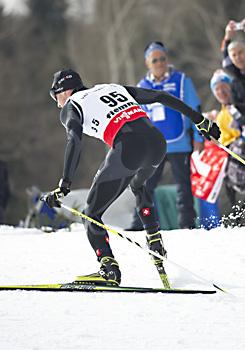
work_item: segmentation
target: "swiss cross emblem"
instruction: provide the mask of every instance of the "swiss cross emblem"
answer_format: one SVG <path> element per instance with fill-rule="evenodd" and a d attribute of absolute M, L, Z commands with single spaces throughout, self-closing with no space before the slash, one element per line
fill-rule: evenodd
<path fill-rule="evenodd" d="M 142 211 L 143 216 L 149 216 L 151 213 L 150 208 L 143 208 Z"/>

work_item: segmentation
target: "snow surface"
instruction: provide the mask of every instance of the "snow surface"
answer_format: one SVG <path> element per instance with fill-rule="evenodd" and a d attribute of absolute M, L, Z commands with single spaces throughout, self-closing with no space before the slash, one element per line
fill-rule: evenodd
<path fill-rule="evenodd" d="M 211 231 L 199 230 L 179 230 L 162 232 L 169 259 L 186 268 L 181 268 L 171 263 L 167 263 L 166 268 L 173 286 L 184 288 L 211 288 L 213 282 L 228 290 L 231 294 L 221 292 L 211 295 L 128 294 L 84 293 L 65 293 L 14 291 L 0 291 L 0 350 L 75 350 L 79 349 L 90 350 L 100 349 L 125 350 L 161 349 L 176 350 L 245 350 L 245 228 L 227 229 L 219 228 Z M 0 261 L 1 271 L 0 284 L 10 284 L 51 283 L 72 281 L 77 274 L 87 274 L 97 271 L 98 263 L 88 242 L 82 225 L 74 224 L 71 231 L 59 231 L 55 233 L 46 233 L 36 229 L 23 229 L 0 225 Z M 110 235 L 111 244 L 122 271 L 122 285 L 161 287 L 161 282 L 147 253 L 115 235 Z M 141 244 L 145 245 L 144 233 L 136 232 L 127 232 L 126 234 Z M 207 282 L 197 280 L 196 275 L 202 276 Z M 194 276 L 186 270 L 194 272 Z"/>

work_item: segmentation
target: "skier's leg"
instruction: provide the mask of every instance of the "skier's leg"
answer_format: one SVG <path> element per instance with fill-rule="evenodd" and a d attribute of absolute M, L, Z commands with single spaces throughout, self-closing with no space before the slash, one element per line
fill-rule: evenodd
<path fill-rule="evenodd" d="M 120 152 L 118 151 L 119 145 L 116 150 L 114 149 L 110 150 L 102 166 L 97 173 L 94 180 L 87 199 L 87 204 L 84 211 L 86 215 L 102 223 L 102 217 L 107 208 L 114 202 L 127 187 L 134 173 L 133 171 L 125 168 L 120 159 Z M 109 243 L 109 237 L 106 230 L 86 220 L 85 225 L 89 241 L 99 260 L 100 260 L 105 256 L 114 257 Z"/>
<path fill-rule="evenodd" d="M 136 207 L 134 213 L 132 222 L 130 227 L 127 229 L 128 231 L 133 230 L 139 231 L 144 229 L 142 220 L 139 214 L 141 207 L 144 207 L 144 204 L 142 203 L 140 198 L 138 198 L 137 194 L 139 188 L 142 187 L 142 182 L 146 188 L 146 191 L 148 194 L 152 199 L 154 202 L 154 191 L 162 175 L 163 170 L 165 162 L 165 160 L 164 159 L 156 169 L 154 166 L 152 176 L 150 176 L 151 173 L 151 168 L 148 172 L 148 170 L 141 170 L 136 174 L 131 183 L 131 188 L 136 197 Z M 155 210 L 157 212 L 156 204 L 155 206 L 154 204 Z M 147 177 L 148 179 L 149 180 L 145 180 Z"/>
<path fill-rule="evenodd" d="M 160 227 L 156 213 L 153 194 L 154 188 L 160 177 L 164 166 L 164 159 L 166 152 L 166 143 L 159 131 L 155 129 L 155 130 L 152 134 L 148 136 L 148 140 L 150 140 L 149 152 L 147 156 L 145 165 L 139 170 L 133 178 L 130 183 L 131 188 L 136 198 L 136 205 L 138 212 L 140 218 L 147 233 L 146 236 L 148 246 L 151 250 L 155 251 L 163 256 L 166 256 L 166 251 L 164 248 L 162 238 L 160 231 Z M 163 261 L 154 257 L 154 261 L 165 286 L 167 288 L 168 283 L 162 262 Z M 149 178 L 153 179 L 148 187 Z M 156 175 L 154 178 L 155 173 L 156 171 Z"/>
<path fill-rule="evenodd" d="M 147 190 L 146 185 L 146 180 L 154 173 L 155 167 L 149 167 L 141 170 L 135 175 L 130 184 L 132 191 L 135 196 L 136 200 L 136 207 L 137 213 L 143 225 L 144 229 L 150 232 L 154 231 L 159 229 L 159 224 L 156 215 L 153 198 L 153 193 Z"/>
<path fill-rule="evenodd" d="M 103 223 L 102 216 L 108 207 L 113 203 L 129 184 L 134 172 L 128 169 L 122 164 L 121 160 L 120 144 L 116 149 L 112 149 L 107 155 L 105 161 L 100 168 L 94 179 L 93 184 L 89 193 L 87 201 L 87 205 L 84 211 L 85 214 L 99 222 Z M 97 258 L 101 265 L 98 273 L 86 276 L 77 276 L 76 282 L 83 283 L 110 284 L 120 284 L 121 278 L 121 274 L 118 263 L 114 258 L 109 242 L 109 235 L 105 229 L 85 220 L 84 223 L 89 241 L 97 256 Z"/>

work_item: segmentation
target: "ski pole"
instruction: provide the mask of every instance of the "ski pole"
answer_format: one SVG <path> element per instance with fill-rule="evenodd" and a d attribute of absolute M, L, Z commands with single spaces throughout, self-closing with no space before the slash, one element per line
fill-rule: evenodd
<path fill-rule="evenodd" d="M 127 236 L 117 231 L 112 228 L 107 226 L 96 220 L 88 216 L 83 213 L 78 211 L 75 209 L 69 207 L 60 202 L 61 207 L 72 213 L 73 215 L 81 217 L 104 229 L 109 232 L 114 234 L 126 240 L 135 245 L 143 250 L 147 251 L 149 254 L 153 255 L 158 258 L 162 260 L 166 259 L 166 258 L 162 256 L 162 255 L 147 248 L 143 247 L 137 242 L 133 240 Z"/>
<path fill-rule="evenodd" d="M 239 156 L 239 155 L 232 151 L 230 149 L 223 145 L 217 140 L 211 136 L 212 143 L 213 141 L 217 146 L 225 151 L 229 154 L 234 158 L 240 162 L 244 165 L 245 165 L 245 160 Z"/>
<path fill-rule="evenodd" d="M 139 248 L 156 257 L 164 261 L 165 260 L 167 261 L 174 266 L 179 268 L 180 269 L 184 270 L 198 279 L 208 284 L 210 284 L 215 288 L 223 292 L 233 296 L 231 293 L 222 288 L 210 281 L 205 279 L 202 277 L 194 273 L 188 269 L 172 261 L 158 253 L 151 250 L 147 248 L 143 247 L 137 242 L 133 240 L 125 235 L 117 231 L 112 228 L 107 226 L 96 220 L 79 211 L 68 206 L 60 202 L 61 207 L 72 213 L 73 215 L 81 217 L 106 230 L 107 231 L 112 233 L 126 240 L 135 245 Z"/>

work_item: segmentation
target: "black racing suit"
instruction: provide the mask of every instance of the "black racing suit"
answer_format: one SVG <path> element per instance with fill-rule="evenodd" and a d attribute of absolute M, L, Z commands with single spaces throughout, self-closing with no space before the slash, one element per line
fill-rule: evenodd
<path fill-rule="evenodd" d="M 149 234 L 159 231 L 159 225 L 156 218 L 152 195 L 146 192 L 145 184 L 146 180 L 153 175 L 154 172 L 165 156 L 166 150 L 166 142 L 161 132 L 155 128 L 148 118 L 141 118 L 125 124 L 116 135 L 113 145 L 99 169 L 92 184 L 87 200 L 87 205 L 84 211 L 86 215 L 93 218 L 98 221 L 102 222 L 102 216 L 106 210 L 120 195 L 126 188 L 129 184 L 136 197 L 136 206 L 144 227 Z M 68 138 L 65 155 L 63 178 L 66 181 L 71 182 L 74 173 L 79 160 L 83 127 L 83 112 L 80 106 L 72 104 L 69 101 L 63 108 L 61 112 L 61 122 L 66 128 Z M 177 110 L 183 114 L 189 116 L 194 123 L 199 123 L 204 119 L 200 113 L 193 110 L 183 102 L 166 92 L 125 86 L 130 95 L 140 104 L 146 104 L 158 102 Z M 86 220 L 85 225 L 89 240 L 99 260 L 105 256 L 113 256 L 109 243 L 109 238 L 107 232 L 102 228 Z"/>

